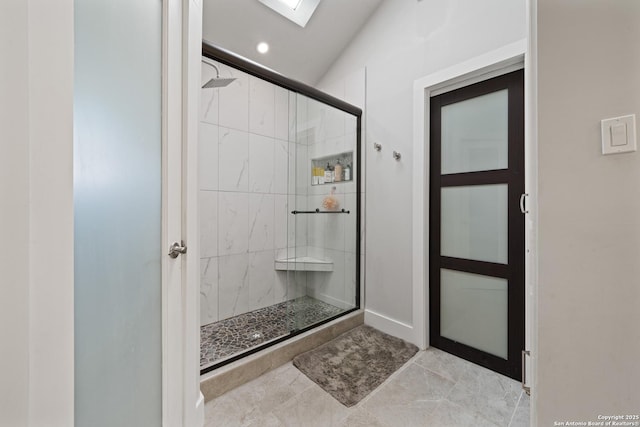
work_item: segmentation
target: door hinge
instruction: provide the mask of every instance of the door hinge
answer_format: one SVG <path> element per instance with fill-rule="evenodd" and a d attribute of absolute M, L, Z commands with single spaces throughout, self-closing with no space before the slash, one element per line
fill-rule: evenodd
<path fill-rule="evenodd" d="M 531 392 L 531 388 L 528 386 L 526 386 L 527 381 L 526 372 L 526 357 L 530 355 L 530 351 L 526 350 L 522 350 L 522 388 L 525 392 L 526 394 L 530 396 Z"/>

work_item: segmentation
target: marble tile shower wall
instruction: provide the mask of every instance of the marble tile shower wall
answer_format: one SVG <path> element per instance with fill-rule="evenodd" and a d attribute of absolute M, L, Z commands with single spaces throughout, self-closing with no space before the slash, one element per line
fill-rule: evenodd
<path fill-rule="evenodd" d="M 287 229 L 289 205 L 293 204 L 294 188 L 289 189 L 288 169 L 294 166 L 296 146 L 293 130 L 294 120 L 289 120 L 290 110 L 295 104 L 295 96 L 284 89 L 217 62 L 221 77 L 236 77 L 235 81 L 226 87 L 217 89 L 202 89 L 199 148 L 201 284 L 201 324 L 203 325 L 304 295 L 302 286 L 290 285 L 287 290 L 286 273 L 274 271 L 274 261 L 277 252 L 286 248 L 293 236 Z M 202 82 L 216 76 L 213 68 L 202 64 Z M 299 232 L 300 239 L 304 239 L 304 233 Z"/>

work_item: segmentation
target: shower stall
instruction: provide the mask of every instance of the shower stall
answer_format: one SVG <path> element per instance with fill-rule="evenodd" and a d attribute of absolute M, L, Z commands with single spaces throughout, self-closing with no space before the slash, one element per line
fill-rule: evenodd
<path fill-rule="evenodd" d="M 203 50 L 199 152 L 201 294 L 201 373 L 206 372 L 360 308 L 360 224 L 361 200 L 360 109 L 205 42 Z"/>

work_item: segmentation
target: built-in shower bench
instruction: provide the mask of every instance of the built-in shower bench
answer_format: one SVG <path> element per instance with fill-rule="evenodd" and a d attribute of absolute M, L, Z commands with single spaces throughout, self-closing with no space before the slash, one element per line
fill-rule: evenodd
<path fill-rule="evenodd" d="M 303 257 L 283 258 L 275 259 L 275 270 L 284 271 L 321 271 L 328 272 L 333 271 L 333 261 L 331 260 L 322 259 L 308 256 Z"/>

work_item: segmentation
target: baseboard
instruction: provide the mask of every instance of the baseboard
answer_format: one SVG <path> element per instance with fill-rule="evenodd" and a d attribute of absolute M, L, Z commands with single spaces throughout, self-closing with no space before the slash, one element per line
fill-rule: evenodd
<path fill-rule="evenodd" d="M 375 312 L 367 309 L 365 313 L 364 323 L 390 335 L 397 337 L 414 344 L 418 345 L 414 328 L 410 325 L 408 325 L 399 321 Z"/>

